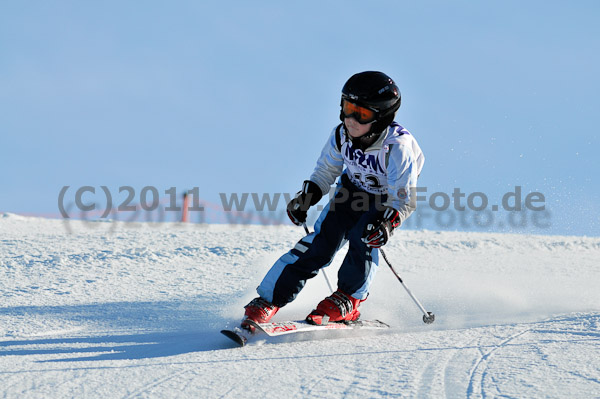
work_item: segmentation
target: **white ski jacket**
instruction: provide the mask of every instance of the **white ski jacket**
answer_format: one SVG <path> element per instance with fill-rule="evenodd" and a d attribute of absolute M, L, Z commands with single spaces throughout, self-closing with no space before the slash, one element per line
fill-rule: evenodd
<path fill-rule="evenodd" d="M 424 163 L 424 155 L 415 138 L 404 128 L 394 121 L 381 135 L 378 140 L 364 151 L 354 148 L 342 124 L 338 125 L 333 131 L 323 149 L 310 180 L 317 184 L 325 196 L 329 191 L 330 187 L 342 173 L 347 174 L 352 183 L 364 191 L 374 194 L 387 194 L 387 199 L 384 205 L 392 207 L 400 212 L 401 223 L 416 209 L 416 194 L 417 180 Z"/>

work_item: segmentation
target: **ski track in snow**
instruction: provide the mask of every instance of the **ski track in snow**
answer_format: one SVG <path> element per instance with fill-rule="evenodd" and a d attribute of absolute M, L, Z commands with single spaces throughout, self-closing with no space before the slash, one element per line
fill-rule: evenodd
<path fill-rule="evenodd" d="M 383 320 L 393 327 L 386 332 L 329 332 L 256 339 L 244 348 L 235 348 L 218 330 L 236 325 L 248 300 L 255 296 L 254 289 L 273 261 L 302 237 L 302 229 L 287 227 L 157 224 L 143 223 L 60 221 L 0 214 L 0 395 L 11 398 L 68 397 L 103 398 L 107 397 L 136 398 L 171 397 L 236 398 L 244 395 L 265 398 L 293 397 L 372 398 L 384 397 L 513 398 L 600 398 L 600 242 L 600 238 L 419 231 L 398 231 L 386 249 L 392 263 L 425 307 L 437 314 L 434 325 L 423 325 L 419 311 L 383 263 L 368 299 L 361 308 L 364 318 Z M 279 311 L 276 320 L 302 319 L 328 291 L 323 277 L 311 279 L 296 301 Z M 333 281 L 344 251 L 326 271 Z"/>

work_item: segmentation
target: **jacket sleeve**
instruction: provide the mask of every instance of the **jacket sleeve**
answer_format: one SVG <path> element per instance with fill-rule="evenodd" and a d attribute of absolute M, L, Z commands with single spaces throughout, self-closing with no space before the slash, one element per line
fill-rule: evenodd
<path fill-rule="evenodd" d="M 388 198 L 384 205 L 391 207 L 398 210 L 401 224 L 413 213 L 416 208 L 416 198 L 417 194 L 416 190 L 419 171 L 419 165 L 413 150 L 410 146 L 402 144 L 390 144 L 386 160 L 388 175 Z"/>
<path fill-rule="evenodd" d="M 334 128 L 320 155 L 315 168 L 310 178 L 310 180 L 317 184 L 323 193 L 323 195 L 327 195 L 331 186 L 342 173 L 344 163 L 340 148 L 338 146 L 339 139 L 335 136 L 341 133 L 338 128 Z"/>

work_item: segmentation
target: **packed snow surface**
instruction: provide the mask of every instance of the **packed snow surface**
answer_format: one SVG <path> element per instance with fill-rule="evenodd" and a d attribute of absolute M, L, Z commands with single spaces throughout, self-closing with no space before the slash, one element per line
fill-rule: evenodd
<path fill-rule="evenodd" d="M 295 334 L 278 338 L 259 337 L 244 348 L 238 348 L 218 331 L 237 324 L 258 283 L 271 264 L 303 236 L 302 228 L 286 227 L 63 221 L 0 214 L 0 394 L 13 398 L 134 398 L 159 397 L 220 398 L 299 398 L 458 397 L 579 398 L 600 397 L 600 238 L 419 231 L 398 231 L 385 249 L 392 263 L 425 307 L 436 314 L 435 324 L 424 325 L 419 310 L 383 262 L 368 299 L 361 308 L 364 319 L 381 319 L 392 326 L 387 332 L 334 332 Z M 302 319 L 328 292 L 324 277 L 316 276 L 294 302 L 275 315 L 275 320 Z M 344 248 L 326 272 L 333 281 L 343 256 Z"/>

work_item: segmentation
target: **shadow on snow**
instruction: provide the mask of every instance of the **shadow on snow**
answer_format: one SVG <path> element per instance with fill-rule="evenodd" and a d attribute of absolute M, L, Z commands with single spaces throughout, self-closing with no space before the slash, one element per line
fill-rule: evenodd
<path fill-rule="evenodd" d="M 43 362 L 56 362 L 98 360 L 141 359 L 175 356 L 186 353 L 231 348 L 227 340 L 219 332 L 226 320 L 211 310 L 215 308 L 214 301 L 199 300 L 182 302 L 122 302 L 66 306 L 32 306 L 0 308 L 0 322 L 6 320 L 5 326 L 13 324 L 14 319 L 20 324 L 32 322 L 45 328 L 30 333 L 29 337 L 0 341 L 0 356 L 49 355 L 50 359 L 39 360 Z"/>

